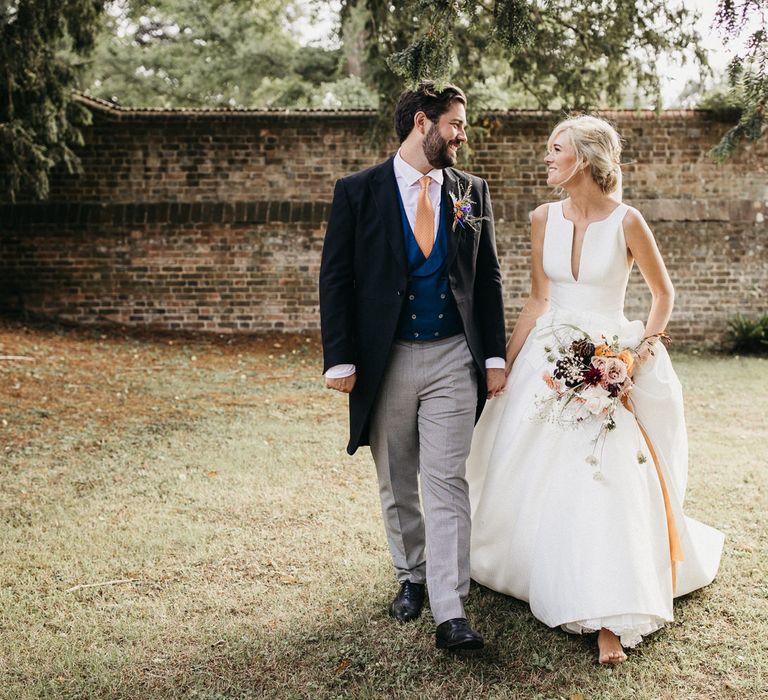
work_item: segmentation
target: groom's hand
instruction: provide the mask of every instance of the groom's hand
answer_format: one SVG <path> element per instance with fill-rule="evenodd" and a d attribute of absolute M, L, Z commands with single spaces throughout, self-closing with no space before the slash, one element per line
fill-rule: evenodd
<path fill-rule="evenodd" d="M 325 380 L 327 388 L 336 390 L 345 393 L 350 393 L 354 388 L 356 381 L 356 372 L 348 376 L 336 379 L 328 378 Z"/>
<path fill-rule="evenodd" d="M 506 373 L 504 368 L 488 368 L 486 371 L 487 395 L 487 399 L 491 399 L 503 393 L 506 383 Z"/>

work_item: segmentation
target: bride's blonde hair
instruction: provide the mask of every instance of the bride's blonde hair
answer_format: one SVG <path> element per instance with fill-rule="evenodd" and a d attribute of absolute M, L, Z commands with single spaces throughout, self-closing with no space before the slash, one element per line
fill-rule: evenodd
<path fill-rule="evenodd" d="M 576 153 L 576 164 L 574 168 L 574 175 L 585 163 L 589 164 L 591 177 L 603 193 L 610 195 L 621 202 L 622 197 L 622 176 L 620 164 L 621 150 L 621 138 L 613 126 L 605 120 L 589 115 L 584 115 L 566 119 L 555 126 L 548 140 L 547 146 L 549 151 L 556 136 L 562 132 L 567 132 Z"/>

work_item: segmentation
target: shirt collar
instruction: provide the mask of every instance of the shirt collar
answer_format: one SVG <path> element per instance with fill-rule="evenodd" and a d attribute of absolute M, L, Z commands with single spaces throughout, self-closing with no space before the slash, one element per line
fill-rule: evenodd
<path fill-rule="evenodd" d="M 399 149 L 394 158 L 393 166 L 395 171 L 396 177 L 400 178 L 405 182 L 408 187 L 418 183 L 423 174 L 414 168 L 404 160 Z M 426 174 L 441 186 L 443 185 L 444 174 L 442 169 L 433 169 Z"/>

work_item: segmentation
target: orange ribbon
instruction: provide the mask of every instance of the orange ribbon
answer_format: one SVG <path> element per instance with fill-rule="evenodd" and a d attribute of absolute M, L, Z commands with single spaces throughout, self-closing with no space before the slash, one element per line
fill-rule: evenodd
<path fill-rule="evenodd" d="M 634 417 L 648 448 L 655 466 L 663 497 L 667 524 L 671 566 L 672 584 L 673 594 L 676 588 L 676 562 L 684 562 L 684 555 L 677 527 L 668 492 L 657 455 L 649 436 L 638 419 L 627 397 L 623 396 L 621 400 L 624 406 Z"/>

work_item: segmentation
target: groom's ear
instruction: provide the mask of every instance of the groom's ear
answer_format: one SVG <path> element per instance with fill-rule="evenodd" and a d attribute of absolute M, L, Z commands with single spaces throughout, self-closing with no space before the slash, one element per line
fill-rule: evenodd
<path fill-rule="evenodd" d="M 431 123 L 424 111 L 417 111 L 414 115 L 414 128 L 417 129 L 423 136 L 427 132 Z"/>

